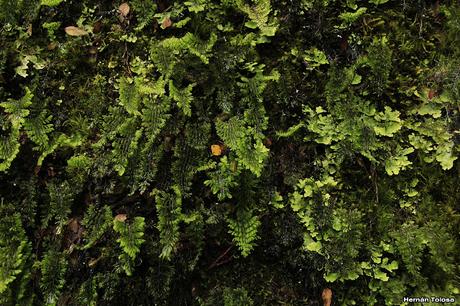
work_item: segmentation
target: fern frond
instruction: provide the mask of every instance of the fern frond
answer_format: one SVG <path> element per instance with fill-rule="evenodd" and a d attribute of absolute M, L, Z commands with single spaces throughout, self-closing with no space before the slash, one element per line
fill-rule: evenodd
<path fill-rule="evenodd" d="M 169 83 L 169 96 L 175 101 L 176 101 L 178 106 L 183 112 L 186 116 L 191 116 L 191 104 L 193 100 L 192 90 L 193 88 L 196 84 L 190 84 L 186 87 L 182 89 L 177 89 L 179 88 L 175 87 L 172 80 L 170 80 Z"/>
<path fill-rule="evenodd" d="M 0 136 L 0 172 L 8 170 L 12 162 L 15 158 L 19 152 L 20 147 L 19 138 L 20 133 L 19 132 L 19 128 L 12 128 L 10 133 L 4 136 Z"/>
<path fill-rule="evenodd" d="M 7 117 L 11 123 L 14 128 L 19 128 L 24 123 L 25 119 L 29 114 L 29 110 L 28 108 L 32 103 L 33 95 L 29 88 L 25 88 L 25 95 L 21 99 L 17 100 L 13 99 L 9 99 L 5 102 L 0 103 L 0 106 L 4 108 L 5 112 L 7 113 Z"/>
<path fill-rule="evenodd" d="M 174 194 L 171 194 L 163 191 L 155 190 L 151 193 L 155 196 L 156 206 L 158 217 L 158 222 L 157 227 L 160 233 L 160 242 L 162 246 L 160 257 L 169 261 L 179 239 L 179 225 L 182 220 L 182 195 L 178 186 L 174 186 L 172 187 Z"/>
<path fill-rule="evenodd" d="M 139 91 L 139 84 L 138 86 L 139 81 L 137 78 L 133 80 L 133 79 L 122 77 L 119 81 L 119 102 L 126 110 L 130 115 L 140 115 L 139 109 L 142 99 L 141 95 Z"/>
<path fill-rule="evenodd" d="M 49 139 L 48 134 L 54 130 L 53 126 L 51 123 L 52 115 L 47 116 L 46 111 L 42 111 L 38 116 L 31 118 L 27 118 L 24 123 L 24 127 L 26 131 L 29 138 L 36 143 L 39 147 L 44 148 L 49 145 Z"/>
<path fill-rule="evenodd" d="M 239 147 L 241 140 L 245 138 L 247 133 L 243 120 L 236 116 L 235 116 L 226 121 L 218 120 L 215 124 L 217 133 L 227 146 L 228 145 L 231 149 L 236 149 Z"/>
<path fill-rule="evenodd" d="M 48 226 L 50 221 L 54 219 L 58 228 L 58 233 L 60 232 L 67 222 L 69 213 L 71 212 L 71 207 L 74 195 L 74 188 L 66 181 L 61 182 L 53 181 L 48 184 L 48 189 L 50 200 L 49 204 L 46 208 L 46 212 L 43 217 L 42 222 L 44 227 Z"/>
<path fill-rule="evenodd" d="M 240 250 L 243 257 L 248 256 L 254 247 L 254 241 L 258 238 L 257 231 L 261 224 L 257 216 L 253 215 L 251 210 L 246 209 L 238 209 L 236 219 L 228 219 L 229 232 L 233 237 L 235 242 Z"/>
<path fill-rule="evenodd" d="M 218 169 L 214 171 L 209 173 L 209 180 L 204 181 L 204 185 L 210 187 L 213 194 L 216 194 L 219 200 L 232 199 L 231 188 L 236 187 L 238 184 L 235 179 L 239 172 L 238 170 L 233 171 L 232 167 L 228 161 L 227 156 L 221 157 L 218 167 Z"/>
<path fill-rule="evenodd" d="M 90 205 L 82 221 L 82 225 L 85 230 L 83 233 L 86 243 L 82 247 L 82 249 L 86 249 L 90 248 L 95 245 L 104 234 L 111 228 L 112 224 L 112 214 L 111 210 L 108 206 L 104 206 L 100 209 L 97 209 L 95 205 Z"/>
<path fill-rule="evenodd" d="M 41 276 L 40 283 L 40 287 L 43 293 L 46 305 L 57 305 L 57 303 L 61 294 L 61 291 L 64 286 L 65 282 L 65 278 L 64 277 L 67 271 L 67 261 L 63 254 L 52 247 L 52 248 L 47 251 L 40 264 Z"/>
<path fill-rule="evenodd" d="M 3 295 L 6 290 L 11 287 L 14 281 L 20 277 L 20 274 L 25 272 L 26 264 L 31 252 L 31 245 L 28 241 L 22 225 L 21 219 L 19 214 L 7 215 L 3 209 L 0 209 L 2 215 L 0 218 L 0 295 Z"/>
<path fill-rule="evenodd" d="M 139 139 L 142 135 L 142 129 L 143 128 L 139 129 L 135 118 L 128 118 L 122 125 L 118 127 L 117 131 L 118 137 L 116 137 L 112 143 L 113 148 L 112 153 L 114 164 L 114 168 L 120 176 L 123 175 L 128 164 L 129 159 L 134 153 L 137 148 Z"/>

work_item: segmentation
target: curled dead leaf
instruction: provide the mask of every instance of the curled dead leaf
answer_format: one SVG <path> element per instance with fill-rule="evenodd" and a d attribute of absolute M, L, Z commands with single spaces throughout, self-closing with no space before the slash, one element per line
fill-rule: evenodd
<path fill-rule="evenodd" d="M 215 144 L 213 145 L 211 145 L 211 149 L 212 155 L 216 156 L 220 156 L 222 153 L 222 149 L 221 145 Z"/>
<path fill-rule="evenodd" d="M 115 220 L 120 222 L 124 222 L 127 218 L 127 215 L 125 214 L 119 214 L 115 216 Z"/>
<path fill-rule="evenodd" d="M 88 32 L 78 27 L 73 26 L 69 26 L 65 28 L 65 31 L 68 35 L 73 36 L 81 36 L 88 35 Z"/>
<path fill-rule="evenodd" d="M 165 29 L 171 26 L 172 24 L 172 22 L 170 18 L 168 17 L 167 17 L 163 20 L 161 28 L 162 27 L 164 29 Z"/>
<path fill-rule="evenodd" d="M 322 291 L 322 295 L 323 305 L 326 306 L 330 306 L 332 302 L 332 290 L 330 288 L 326 288 Z"/>
<path fill-rule="evenodd" d="M 123 3 L 119 6 L 119 11 L 122 16 L 125 17 L 129 14 L 130 10 L 130 9 L 129 5 L 125 2 Z"/>

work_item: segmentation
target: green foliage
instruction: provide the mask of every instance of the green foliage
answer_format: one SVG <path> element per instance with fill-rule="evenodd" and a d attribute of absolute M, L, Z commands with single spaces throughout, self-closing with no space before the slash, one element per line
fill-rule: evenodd
<path fill-rule="evenodd" d="M 67 271 L 68 263 L 66 259 L 62 253 L 58 251 L 52 246 L 44 256 L 40 263 L 40 270 L 41 274 L 40 283 L 40 287 L 42 291 L 44 299 L 46 305 L 57 305 L 60 296 L 63 288 L 65 284 L 65 279 L 64 277 Z"/>
<path fill-rule="evenodd" d="M 133 266 L 133 262 L 140 250 L 141 245 L 146 241 L 143 239 L 145 222 L 143 217 L 135 217 L 132 222 L 121 221 L 115 218 L 113 222 L 113 227 L 114 231 L 118 233 L 119 237 L 117 241 L 124 252 L 119 256 L 122 268 L 128 276 L 132 275 Z"/>
<path fill-rule="evenodd" d="M 82 225 L 85 229 L 84 235 L 85 243 L 81 248 L 86 249 L 93 247 L 110 228 L 114 226 L 113 222 L 112 212 L 108 206 L 104 206 L 98 210 L 94 205 L 89 206 L 84 218 L 82 221 Z"/>
<path fill-rule="evenodd" d="M 46 6 L 55 7 L 53 6 L 58 6 L 60 3 L 64 1 L 65 0 L 41 0 L 41 5 Z"/>
<path fill-rule="evenodd" d="M 172 188 L 173 194 L 164 191 L 156 190 L 152 193 L 155 197 L 157 214 L 158 214 L 158 222 L 157 227 L 160 233 L 160 242 L 162 249 L 160 257 L 167 260 L 171 259 L 178 242 L 180 234 L 179 229 L 179 225 L 182 220 L 182 195 L 179 187 L 173 186 Z"/>
<path fill-rule="evenodd" d="M 189 116 L 191 116 L 191 104 L 193 100 L 192 91 L 194 84 L 191 84 L 187 86 L 187 87 L 183 89 L 179 89 L 175 87 L 172 80 L 170 80 L 169 83 L 169 90 L 170 98 L 176 102 L 177 102 L 178 107 L 183 111 L 184 115 Z"/>
<path fill-rule="evenodd" d="M 0 210 L 2 216 L 0 220 L 0 257 L 1 261 L 0 268 L 0 300 L 4 305 L 9 304 L 14 301 L 21 302 L 26 302 L 30 297 L 24 296 L 27 294 L 30 278 L 30 261 L 32 248 L 31 244 L 28 240 L 19 215 L 18 213 L 11 214 L 11 208 L 4 204 L 2 199 Z"/>
<path fill-rule="evenodd" d="M 333 288 L 333 305 L 401 305 L 403 296 L 444 296 L 459 299 L 459 190 L 460 8 L 455 1 L 258 0 L 122 1 L 0 0 L 0 181 L 0 305 L 311 305 L 321 303 L 318 293 L 327 287 Z M 80 29 L 85 35 L 69 32 L 70 26 Z"/>
<path fill-rule="evenodd" d="M 235 289 L 225 288 L 223 293 L 224 305 L 227 306 L 249 306 L 254 304 L 252 299 L 248 296 L 248 292 L 243 288 L 239 288 Z"/>
<path fill-rule="evenodd" d="M 231 188 L 236 187 L 238 184 L 235 179 L 238 174 L 237 170 L 232 170 L 231 166 L 226 155 L 220 160 L 217 170 L 209 174 L 210 178 L 209 180 L 204 181 L 204 185 L 209 186 L 214 195 L 215 193 L 219 200 L 230 199 L 232 198 Z M 231 163 L 234 163 L 236 168 L 235 160 Z"/>
<path fill-rule="evenodd" d="M 261 223 L 256 215 L 254 215 L 252 211 L 245 209 L 238 209 L 236 215 L 236 219 L 227 219 L 229 229 L 229 233 L 231 233 L 235 242 L 240 250 L 243 257 L 247 257 L 253 249 L 255 245 L 255 241 L 258 237 L 257 233 L 259 226 L 260 228 Z"/>

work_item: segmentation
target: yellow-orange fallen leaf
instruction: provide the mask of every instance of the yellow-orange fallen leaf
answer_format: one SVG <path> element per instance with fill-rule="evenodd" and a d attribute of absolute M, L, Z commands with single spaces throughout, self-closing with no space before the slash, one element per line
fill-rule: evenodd
<path fill-rule="evenodd" d="M 73 36 L 83 36 L 88 34 L 89 33 L 80 28 L 73 26 L 69 26 L 65 28 L 65 31 L 68 35 Z"/>
<path fill-rule="evenodd" d="M 129 14 L 130 10 L 130 9 L 129 5 L 125 2 L 123 3 L 119 6 L 119 11 L 122 16 L 125 17 Z"/>
<path fill-rule="evenodd" d="M 222 153 L 222 147 L 220 145 L 216 144 L 212 145 L 211 144 L 211 149 L 212 155 L 216 156 L 220 156 Z"/>
<path fill-rule="evenodd" d="M 322 295 L 323 305 L 326 306 L 330 306 L 332 302 L 332 290 L 330 288 L 326 288 L 322 291 Z"/>
<path fill-rule="evenodd" d="M 127 215 L 125 214 L 119 214 L 115 216 L 115 220 L 118 221 L 123 222 L 127 219 Z"/>
<path fill-rule="evenodd" d="M 172 22 L 170 18 L 168 17 L 164 19 L 162 23 L 162 28 L 165 29 L 171 26 L 172 24 Z"/>

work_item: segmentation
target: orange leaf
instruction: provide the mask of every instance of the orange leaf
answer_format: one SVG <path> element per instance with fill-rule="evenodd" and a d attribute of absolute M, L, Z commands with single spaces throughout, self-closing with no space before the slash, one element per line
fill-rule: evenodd
<path fill-rule="evenodd" d="M 129 5 L 125 2 L 123 3 L 119 6 L 119 11 L 122 16 L 125 17 L 129 14 L 130 10 L 130 9 Z"/>
<path fill-rule="evenodd" d="M 216 144 L 212 145 L 211 144 L 211 149 L 212 155 L 216 156 L 220 156 L 222 153 L 222 147 L 220 145 Z"/>
<path fill-rule="evenodd" d="M 326 306 L 330 306 L 332 302 L 332 290 L 330 288 L 326 288 L 322 291 L 322 295 L 323 305 Z"/>
<path fill-rule="evenodd" d="M 127 215 L 125 214 L 119 214 L 115 216 L 115 220 L 120 222 L 124 222 L 127 218 Z"/>
<path fill-rule="evenodd" d="M 65 31 L 68 35 L 73 36 L 83 36 L 88 34 L 89 33 L 80 28 L 73 26 L 69 26 L 65 28 Z"/>
<path fill-rule="evenodd" d="M 162 28 L 165 29 L 171 26 L 172 24 L 172 22 L 170 18 L 168 17 L 164 19 L 162 23 Z"/>

